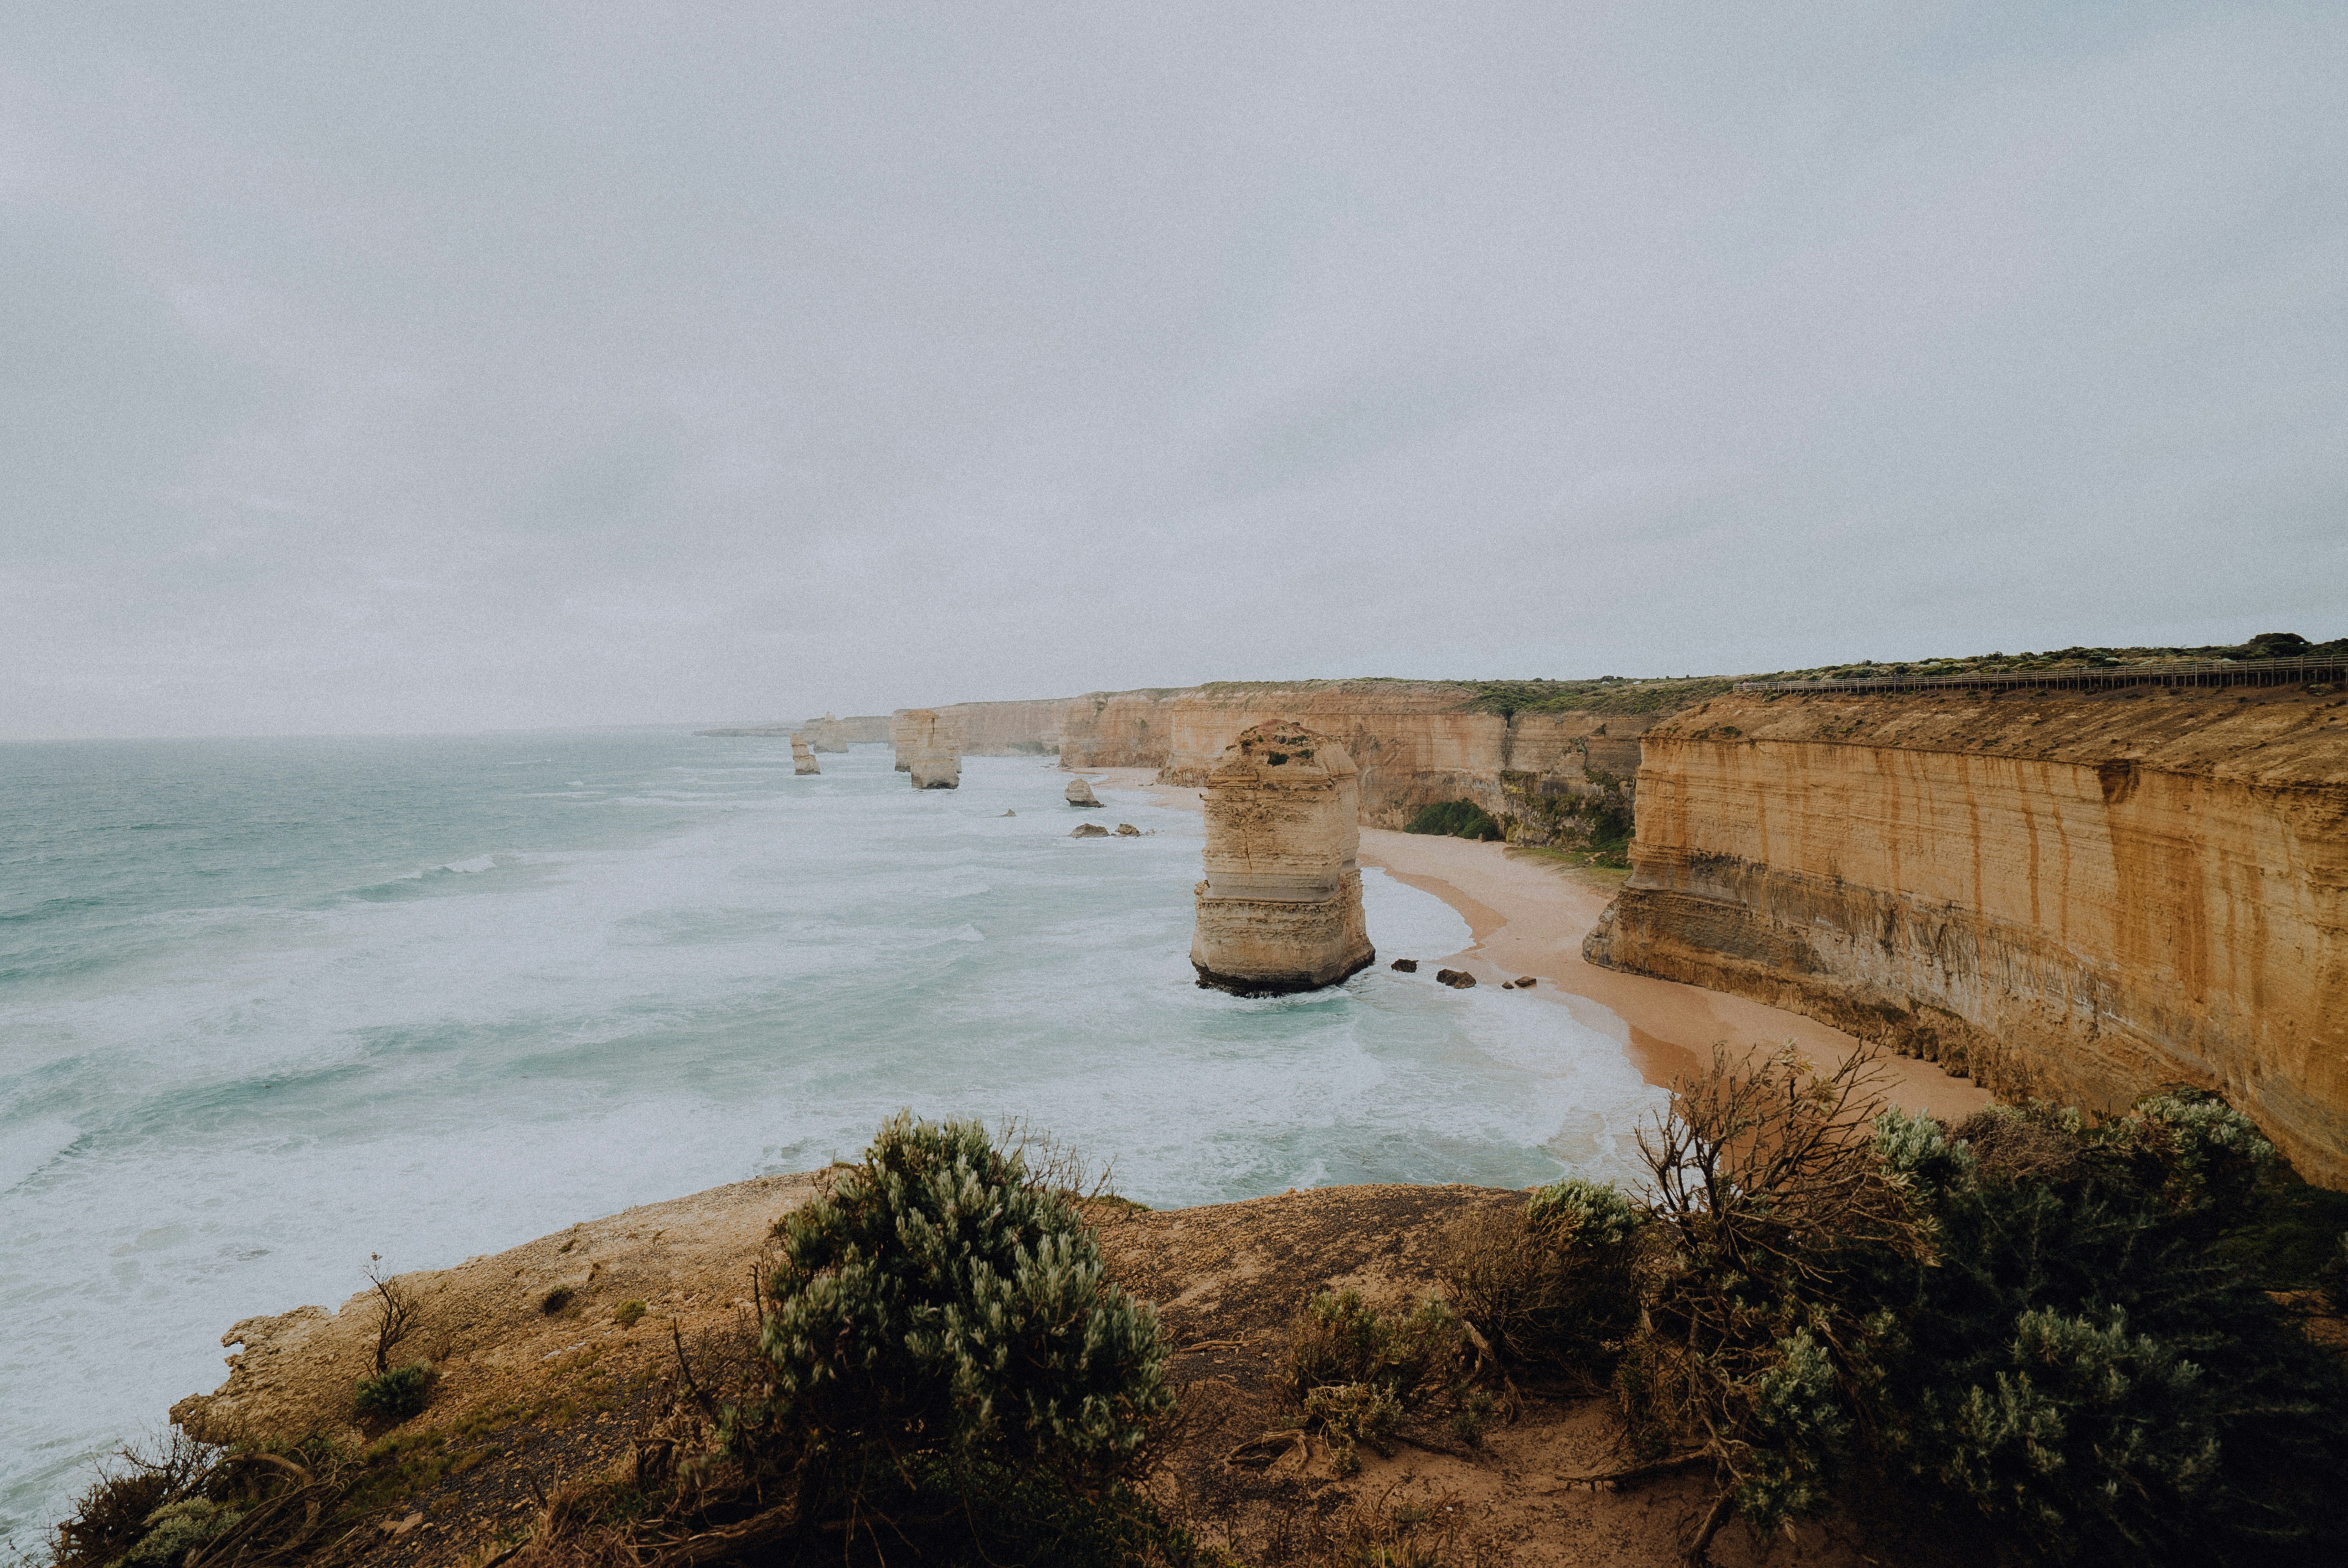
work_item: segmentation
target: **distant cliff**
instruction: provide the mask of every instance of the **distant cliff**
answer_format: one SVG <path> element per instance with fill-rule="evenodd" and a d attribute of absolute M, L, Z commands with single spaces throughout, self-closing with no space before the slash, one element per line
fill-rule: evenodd
<path fill-rule="evenodd" d="M 1197 786 L 1221 751 L 1245 729 L 1277 717 L 1299 719 L 1343 742 L 1360 769 L 1363 820 L 1397 827 L 1427 804 L 1470 798 L 1499 819 L 1512 842 L 1581 843 L 1611 823 L 1628 830 L 1642 733 L 1672 709 L 1725 689 L 1725 681 L 1468 683 L 1365 680 L 1303 682 L 1219 682 L 1203 686 L 1090 693 L 1075 698 L 949 705 L 936 711 L 962 724 L 967 754 L 1056 753 L 1071 769 L 1131 767 L 1158 770 L 1165 783 Z"/>
<path fill-rule="evenodd" d="M 1750 996 L 1968 1072 L 2003 1097 L 2036 1095 L 2114 1108 L 2162 1083 L 2212 1087 L 2251 1115 L 2311 1179 L 2348 1185 L 2348 702 L 2334 683 L 2257 691 L 1735 695 L 1715 698 L 1645 730 L 1632 876 L 1584 949 L 1591 961 Z"/>

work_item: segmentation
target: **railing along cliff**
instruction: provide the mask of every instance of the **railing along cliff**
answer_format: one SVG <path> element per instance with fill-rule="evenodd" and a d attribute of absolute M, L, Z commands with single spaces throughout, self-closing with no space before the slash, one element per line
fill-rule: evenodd
<path fill-rule="evenodd" d="M 1735 685 L 1735 692 L 1853 692 L 1954 689 L 2051 688 L 2074 690 L 2111 689 L 2133 686 L 2275 686 L 2314 682 L 2348 682 L 2348 659 L 2277 659 L 2245 661 L 2204 661 L 2170 663 L 1936 675 L 1911 675 L 1800 681 L 1740 681 Z"/>

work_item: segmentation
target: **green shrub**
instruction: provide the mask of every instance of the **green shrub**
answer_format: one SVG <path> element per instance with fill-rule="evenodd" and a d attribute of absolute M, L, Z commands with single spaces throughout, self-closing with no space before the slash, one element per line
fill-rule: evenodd
<path fill-rule="evenodd" d="M 107 1462 L 57 1530 L 52 1568 L 98 1568 L 120 1561 L 148 1536 L 160 1513 L 188 1499 L 198 1497 L 217 1479 L 221 1450 L 174 1431 L 157 1450 L 127 1447 Z"/>
<path fill-rule="evenodd" d="M 396 1423 L 415 1416 L 427 1407 L 437 1375 L 428 1364 L 421 1361 L 359 1379 L 355 1386 L 353 1403 L 354 1414 L 361 1419 L 380 1419 Z"/>
<path fill-rule="evenodd" d="M 1478 840 L 1497 841 L 1504 837 L 1499 823 L 1473 801 L 1462 799 L 1424 806 L 1412 819 L 1405 830 L 1416 834 L 1450 835 Z"/>
<path fill-rule="evenodd" d="M 774 1398 L 763 1408 L 736 1412 L 729 1435 L 736 1452 L 787 1467 L 797 1483 L 801 1520 L 816 1522 L 881 1507 L 899 1519 L 922 1513 L 922 1498 L 950 1503 L 929 1512 L 980 1535 L 1005 1528 L 1007 1499 L 1025 1496 L 1028 1521 L 1067 1512 L 1055 1499 L 1112 1495 L 1173 1399 L 1162 1381 L 1166 1357 L 1152 1309 L 1107 1283 L 1098 1243 L 1067 1198 L 1032 1179 L 1020 1154 L 998 1148 L 976 1122 L 925 1122 L 901 1114 L 884 1126 L 860 1163 L 839 1176 L 828 1196 L 793 1214 L 781 1228 L 782 1261 L 767 1279 L 761 1350 L 773 1368 Z"/>
<path fill-rule="evenodd" d="M 242 1512 L 202 1497 L 186 1497 L 157 1508 L 145 1521 L 146 1532 L 119 1561 L 141 1568 L 166 1568 L 180 1562 L 191 1549 L 213 1541 L 239 1521 Z"/>
<path fill-rule="evenodd" d="M 1447 1297 L 1500 1356 L 1520 1366 L 1603 1373 L 1606 1360 L 1638 1319 L 1636 1247 L 1646 1214 L 1610 1184 L 1571 1178 L 1539 1191 L 1519 1209 L 1478 1214 L 1457 1225 L 1449 1238 L 1451 1260 L 1445 1277 Z"/>
<path fill-rule="evenodd" d="M 1403 1424 L 1406 1410 L 1392 1389 L 1372 1381 L 1315 1387 L 1304 1396 L 1303 1406 L 1307 1420 L 1336 1440 L 1341 1455 L 1348 1455 L 1354 1442 L 1365 1442 L 1384 1456 L 1392 1457 L 1395 1435 Z"/>
<path fill-rule="evenodd" d="M 1377 1386 L 1406 1401 L 1447 1381 L 1457 1367 L 1462 1333 L 1457 1317 L 1439 1297 L 1429 1296 L 1409 1313 L 1392 1318 L 1367 1307 L 1356 1291 L 1333 1292 L 1324 1289 L 1313 1296 L 1296 1321 L 1284 1373 L 1291 1393 L 1302 1402 L 1319 1388 L 1365 1384 Z"/>
<path fill-rule="evenodd" d="M 558 1284 L 548 1290 L 541 1299 L 541 1309 L 543 1314 L 550 1316 L 561 1314 L 571 1306 L 576 1297 L 577 1292 L 569 1285 Z"/>
<path fill-rule="evenodd" d="M 2348 1375 L 2230 1253 L 2227 1238 L 2262 1213 L 2252 1198 L 2274 1157 L 2246 1120 L 2209 1096 L 2161 1095 L 2098 1124 L 2050 1107 L 1999 1108 L 1947 1131 L 1931 1117 L 1865 1111 L 1849 1069 L 1819 1077 L 1788 1055 L 1739 1081 L 1725 1066 L 1676 1097 L 1673 1119 L 1646 1150 L 1673 1255 L 1644 1296 L 1648 1320 L 1617 1380 L 1651 1454 L 1683 1447 L 1715 1459 L 1730 1478 L 1725 1503 L 1763 1530 L 1825 1510 L 1855 1471 L 1886 1515 L 2000 1563 L 2282 1563 L 2337 1561 L 2348 1532 L 2319 1499 L 2348 1455 Z"/>
<path fill-rule="evenodd" d="M 632 1299 L 622 1302 L 614 1313 L 614 1321 L 621 1329 L 629 1329 L 644 1316 L 647 1309 L 646 1303 L 640 1299 Z"/>

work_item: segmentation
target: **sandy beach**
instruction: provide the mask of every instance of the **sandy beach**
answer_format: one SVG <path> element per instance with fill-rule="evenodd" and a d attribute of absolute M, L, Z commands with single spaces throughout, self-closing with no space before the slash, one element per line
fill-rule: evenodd
<path fill-rule="evenodd" d="M 1603 910 L 1621 875 L 1569 866 L 1540 854 L 1497 844 L 1365 827 L 1361 831 L 1361 861 L 1445 900 L 1468 920 L 1475 941 L 1454 954 L 1379 954 L 1381 963 L 1401 957 L 1467 970 L 1487 986 L 1529 975 L 1541 982 L 1524 995 L 1529 1005 L 1562 1006 L 1580 1022 L 1616 1039 L 1648 1081 L 1667 1086 L 1709 1059 L 1715 1043 L 1743 1047 L 1793 1042 L 1818 1062 L 1838 1062 L 1861 1045 L 1855 1038 L 1800 1015 L 1685 984 L 1594 968 L 1581 958 L 1581 943 Z M 1993 1102 L 1988 1092 L 1925 1061 L 1886 1055 L 1878 1069 L 1883 1093 L 1901 1108 L 1955 1120 Z M 1148 769 L 1086 771 L 1106 788 L 1142 788 L 1162 804 L 1196 810 L 1200 791 L 1156 784 Z"/>

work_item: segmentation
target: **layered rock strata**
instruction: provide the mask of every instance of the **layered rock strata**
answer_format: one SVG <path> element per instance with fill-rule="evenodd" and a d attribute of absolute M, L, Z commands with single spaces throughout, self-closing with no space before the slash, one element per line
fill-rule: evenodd
<path fill-rule="evenodd" d="M 791 738 L 791 747 L 794 764 L 794 774 L 800 776 L 819 774 L 821 771 L 810 743 L 801 733 L 794 733 Z"/>
<path fill-rule="evenodd" d="M 1343 980 L 1375 960 L 1360 899 L 1358 773 L 1343 745 L 1298 723 L 1275 722 L 1249 727 L 1230 743 L 1204 780 L 1205 878 L 1196 886 L 1197 918 L 1191 958 L 1201 985 L 1245 995 L 1267 995 L 1323 988 Z"/>
<path fill-rule="evenodd" d="M 962 748 L 958 724 L 952 719 L 929 710 L 908 710 L 894 716 L 902 722 L 904 734 L 898 750 L 898 765 L 911 774 L 911 786 L 917 789 L 951 789 L 958 787 L 961 770 Z"/>
<path fill-rule="evenodd" d="M 2245 1111 L 2311 1180 L 2348 1186 L 2348 699 L 2322 691 L 1722 697 L 1647 732 L 1631 878 L 1584 947 L 1590 961 L 1753 997 L 1969 1074 L 1996 1092 L 2116 1108 L 2165 1084 L 2211 1088 Z"/>
<path fill-rule="evenodd" d="M 1501 821 L 1510 841 L 1538 844 L 1582 842 L 1594 818 L 1610 806 L 1630 818 L 1641 735 L 1659 715 L 1569 712 L 1503 713 L 1476 710 L 1477 689 L 1447 682 L 1354 681 L 1282 685 L 1220 683 L 1200 688 L 1164 704 L 1172 736 L 1160 777 L 1165 783 L 1197 786 L 1235 734 L 1272 718 L 1292 718 L 1334 737 L 1357 765 L 1364 820 L 1375 826 L 1400 827 L 1426 805 L 1470 799 Z"/>

